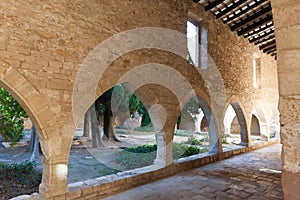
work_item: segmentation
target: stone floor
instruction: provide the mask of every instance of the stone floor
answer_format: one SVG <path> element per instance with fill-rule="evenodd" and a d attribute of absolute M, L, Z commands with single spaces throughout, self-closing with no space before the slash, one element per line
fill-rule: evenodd
<path fill-rule="evenodd" d="M 178 200 L 176 199 L 185 200 L 205 200 L 209 199 L 226 200 L 237 200 L 241 199 L 258 200 L 272 200 L 283 199 L 283 196 L 280 179 L 281 173 L 281 162 L 280 157 L 281 149 L 281 145 L 278 144 L 248 153 L 236 156 L 230 159 L 225 160 L 189 171 L 181 173 L 171 177 L 167 178 L 132 189 L 112 196 L 106 197 L 105 200 L 169 200 Z"/>

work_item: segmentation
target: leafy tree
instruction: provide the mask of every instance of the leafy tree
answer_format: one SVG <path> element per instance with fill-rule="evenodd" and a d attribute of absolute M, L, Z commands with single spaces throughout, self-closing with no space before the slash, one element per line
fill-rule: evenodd
<path fill-rule="evenodd" d="M 105 139 L 117 141 L 119 141 L 115 133 L 114 128 L 114 117 L 112 107 L 111 108 L 112 100 L 118 101 L 117 100 L 119 99 L 116 98 L 112 99 L 112 96 L 114 88 L 111 88 L 103 94 L 97 99 L 95 103 L 96 113 L 97 119 L 99 115 L 103 115 L 103 120 L 104 124 L 103 127 L 104 136 L 106 136 Z M 113 104 L 118 106 L 120 104 Z"/>
<path fill-rule="evenodd" d="M 137 110 L 140 115 L 142 115 L 142 121 L 141 126 L 146 126 L 150 124 L 151 120 L 148 112 L 139 98 L 135 95 L 128 89 L 121 84 L 114 87 L 114 92 L 113 105 L 117 107 L 113 109 L 120 112 L 125 112 L 129 110 L 130 117 L 134 115 Z M 115 102 L 118 101 L 118 103 Z"/>
<path fill-rule="evenodd" d="M 197 99 L 195 98 L 191 98 L 185 105 L 183 108 L 177 121 L 177 125 L 179 126 L 182 121 L 191 121 L 189 120 L 195 121 L 195 115 L 200 114 L 199 109 L 199 104 Z"/>
<path fill-rule="evenodd" d="M 130 90 L 123 86 L 120 84 L 112 88 L 107 91 L 98 98 L 85 115 L 84 124 L 84 136 L 89 136 L 90 129 L 93 140 L 93 147 L 97 148 L 104 145 L 101 137 L 99 127 L 99 116 L 103 116 L 103 125 L 104 139 L 119 141 L 115 134 L 114 127 L 114 116 L 116 116 L 120 113 L 129 111 L 129 115 L 133 116 L 136 111 L 143 115 L 142 124 L 147 125 L 151 122 L 149 115 L 146 109 L 143 105 L 139 98 L 134 95 Z"/>
<path fill-rule="evenodd" d="M 5 141 L 9 141 L 12 142 L 12 145 L 19 141 L 23 136 L 22 131 L 24 127 L 23 124 L 23 118 L 27 118 L 28 117 L 23 109 L 20 105 L 4 88 L 0 87 L 0 133 L 3 137 Z"/>
<path fill-rule="evenodd" d="M 182 111 L 182 117 L 187 118 L 193 117 L 192 118 L 194 119 L 193 115 L 199 114 L 200 113 L 199 110 L 199 104 L 197 99 L 195 98 L 191 98 L 185 105 Z"/>
<path fill-rule="evenodd" d="M 138 111 L 140 115 L 141 113 L 142 117 L 142 121 L 141 126 L 147 126 L 151 124 L 151 120 L 149 114 L 147 110 L 144 106 L 140 100 L 138 107 Z"/>
<path fill-rule="evenodd" d="M 102 114 L 104 118 L 104 134 L 107 138 L 116 140 L 116 137 L 114 133 L 113 120 L 114 122 L 113 116 L 115 116 L 121 112 L 127 112 L 129 109 L 129 116 L 133 116 L 136 111 L 143 115 L 142 125 L 148 125 L 151 121 L 149 115 L 146 109 L 140 100 L 136 95 L 132 94 L 132 92 L 121 84 L 120 84 L 107 91 L 96 100 L 95 104 L 97 112 L 97 116 Z"/>

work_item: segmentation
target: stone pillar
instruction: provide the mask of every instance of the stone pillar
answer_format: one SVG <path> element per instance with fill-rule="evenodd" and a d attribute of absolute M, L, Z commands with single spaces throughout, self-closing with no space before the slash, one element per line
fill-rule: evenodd
<path fill-rule="evenodd" d="M 244 146 L 250 147 L 251 146 L 250 131 L 251 133 L 250 126 L 247 126 L 246 122 L 241 120 L 239 120 L 240 130 L 241 142 L 240 144 Z"/>
<path fill-rule="evenodd" d="M 68 159 L 71 147 L 73 136 L 74 135 L 70 134 L 75 132 L 75 127 L 70 125 L 66 124 L 63 130 L 56 127 L 54 125 L 45 131 L 53 134 L 48 134 L 49 137 L 45 140 L 42 138 L 40 142 L 44 157 L 43 158 L 42 181 L 39 188 L 39 192 L 43 200 L 44 199 L 53 199 L 53 197 L 61 196 L 63 197 L 68 191 L 67 175 L 68 171 Z M 67 130 L 71 130 L 69 135 L 65 134 Z M 63 134 L 59 134 L 62 130 Z"/>
<path fill-rule="evenodd" d="M 269 141 L 270 137 L 269 125 L 268 124 L 264 122 L 260 122 L 260 130 L 261 140 L 264 141 Z"/>
<path fill-rule="evenodd" d="M 276 40 L 278 55 L 278 66 L 279 88 L 279 94 L 280 96 L 279 103 L 281 130 L 281 140 L 283 145 L 282 158 L 282 183 L 284 195 L 284 199 L 293 200 L 299 199 L 300 195 L 300 39 L 299 41 L 300 33 L 300 4 L 299 0 L 271 0 L 272 10 L 274 19 Z"/>
<path fill-rule="evenodd" d="M 197 132 L 201 132 L 201 122 L 204 116 L 204 114 L 200 108 L 198 109 L 199 113 L 200 114 L 195 114 L 197 115 L 193 116 L 195 119 L 195 123 L 194 121 L 195 125 L 195 131 Z"/>
<path fill-rule="evenodd" d="M 154 135 L 156 136 L 157 146 L 157 156 L 154 162 L 154 164 L 159 166 L 164 167 L 169 165 L 173 163 L 173 157 L 172 153 L 173 147 L 173 142 L 167 140 L 164 132 L 158 132 Z"/>
<path fill-rule="evenodd" d="M 219 149 L 219 138 L 218 129 L 217 129 L 215 120 L 213 116 L 210 116 L 209 119 L 210 122 L 209 123 L 209 152 L 212 153 L 219 153 L 217 152 L 221 149 Z"/>
<path fill-rule="evenodd" d="M 51 199 L 51 197 L 57 196 L 68 192 L 67 178 L 68 164 L 68 158 L 62 157 L 55 157 L 57 158 L 52 158 L 48 160 L 45 157 L 43 160 L 43 172 L 42 183 L 40 184 L 39 191 L 42 196 L 46 199 Z"/>

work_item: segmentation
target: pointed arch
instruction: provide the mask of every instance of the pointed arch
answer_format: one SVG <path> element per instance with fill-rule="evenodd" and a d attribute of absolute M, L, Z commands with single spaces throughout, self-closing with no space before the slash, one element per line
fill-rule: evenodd
<path fill-rule="evenodd" d="M 47 127 L 50 126 L 53 121 L 53 117 L 54 115 L 48 105 L 46 100 L 32 84 L 21 74 L 16 70 L 12 68 L 8 68 L 5 73 L 1 75 L 0 82 L 0 86 L 6 89 L 19 103 L 28 115 L 35 125 L 41 140 L 45 140 L 49 138 L 47 131 Z"/>
<path fill-rule="evenodd" d="M 269 127 L 268 123 L 263 106 L 262 106 L 258 103 L 253 107 L 252 112 L 251 119 L 251 129 L 253 124 L 255 127 L 258 121 L 258 126 L 259 126 L 255 132 L 259 129 L 259 133 L 258 133 L 261 137 L 262 140 L 268 140 L 269 138 Z M 252 117 L 254 116 L 255 118 Z M 257 118 L 257 121 L 256 120 Z"/>
<path fill-rule="evenodd" d="M 226 116 L 229 106 L 231 106 L 235 113 L 239 124 L 240 129 L 241 145 L 249 146 L 250 144 L 249 135 L 246 117 L 245 116 L 244 110 L 242 105 L 237 97 L 233 96 L 227 102 L 227 104 L 223 113 L 223 123 L 224 129 L 225 131 L 226 127 L 230 127 L 230 125 L 232 121 L 228 120 L 226 120 Z M 228 124 L 229 122 L 230 121 L 230 124 Z"/>

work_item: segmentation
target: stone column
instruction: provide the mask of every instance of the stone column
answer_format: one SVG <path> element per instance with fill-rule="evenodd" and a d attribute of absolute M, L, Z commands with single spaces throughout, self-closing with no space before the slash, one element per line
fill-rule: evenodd
<path fill-rule="evenodd" d="M 204 114 L 200 108 L 198 109 L 199 113 L 200 114 L 195 114 L 197 115 L 193 116 L 195 119 L 195 123 L 194 121 L 195 125 L 195 131 L 197 132 L 201 132 L 201 124 L 203 117 L 204 119 Z"/>
<path fill-rule="evenodd" d="M 261 140 L 264 141 L 269 141 L 270 137 L 269 125 L 265 122 L 259 121 L 260 130 Z"/>
<path fill-rule="evenodd" d="M 209 150 L 210 153 L 218 153 L 220 151 L 219 146 L 220 146 L 219 141 L 219 136 L 217 126 L 215 120 L 213 116 L 210 116 L 209 119 Z"/>
<path fill-rule="evenodd" d="M 52 158 L 48 160 L 44 157 L 43 162 L 43 172 L 42 183 L 40 184 L 39 191 L 41 194 L 45 199 L 49 199 L 52 197 L 67 193 L 68 191 L 67 179 L 68 163 L 68 158 L 64 157 L 58 157 Z"/>
<path fill-rule="evenodd" d="M 280 93 L 279 105 L 281 129 L 281 140 L 283 145 L 282 158 L 283 163 L 282 168 L 282 183 L 284 195 L 284 199 L 293 200 L 299 199 L 300 195 L 300 39 L 300 4 L 299 0 L 271 0 L 272 10 L 274 19 L 276 40 L 278 56 L 279 95 Z"/>
<path fill-rule="evenodd" d="M 173 144 L 172 140 L 170 141 L 168 141 L 166 137 L 164 132 L 160 131 L 162 132 L 158 132 L 155 134 L 157 143 L 157 156 L 154 162 L 154 164 L 162 167 L 165 167 L 173 163 L 173 157 L 172 152 L 173 148 Z"/>
<path fill-rule="evenodd" d="M 240 129 L 241 143 L 240 144 L 244 146 L 250 147 L 251 146 L 250 131 L 251 133 L 250 126 L 247 126 L 247 123 L 244 121 L 241 120 L 239 121 Z"/>
<path fill-rule="evenodd" d="M 53 197 L 61 196 L 63 197 L 68 191 L 67 175 L 68 171 L 68 161 L 72 140 L 74 135 L 70 134 L 75 132 L 75 128 L 72 126 L 66 126 L 63 131 L 58 128 L 53 126 L 54 129 L 47 129 L 47 133 L 51 133 L 53 134 L 48 134 L 48 138 L 45 140 L 41 138 L 40 142 L 44 157 L 43 158 L 42 181 L 39 188 L 39 192 L 43 199 L 53 199 Z M 67 130 L 71 130 L 69 135 L 65 134 Z M 62 131 L 64 134 L 58 134 Z"/>

